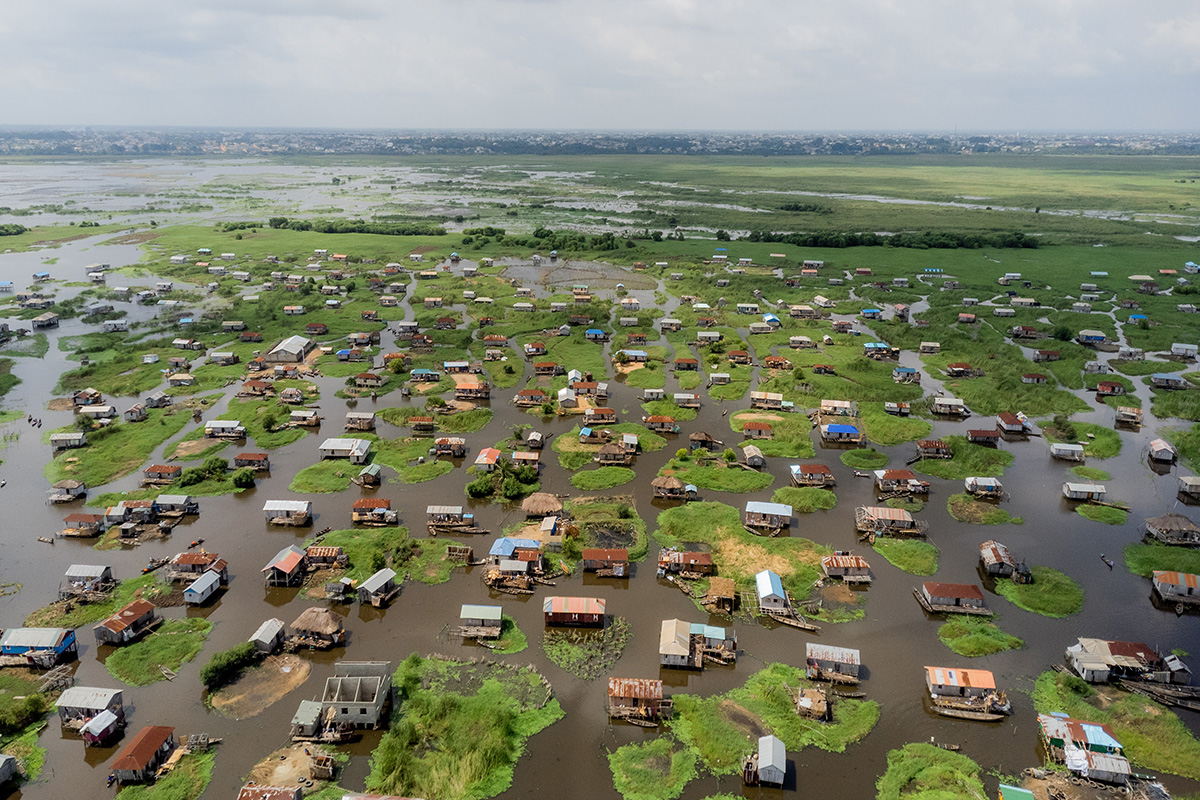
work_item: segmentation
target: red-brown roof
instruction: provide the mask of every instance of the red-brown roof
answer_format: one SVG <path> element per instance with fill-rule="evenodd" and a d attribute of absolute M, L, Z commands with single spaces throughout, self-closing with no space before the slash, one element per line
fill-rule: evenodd
<path fill-rule="evenodd" d="M 660 415 L 654 415 L 647 417 L 646 422 L 649 423 L 674 423 L 674 418 L 672 417 Z"/>
<path fill-rule="evenodd" d="M 145 615 L 154 611 L 156 606 L 141 598 L 128 604 L 102 623 L 103 627 L 115 633 L 119 634 Z"/>
<path fill-rule="evenodd" d="M 114 770 L 123 770 L 138 771 L 146 768 L 151 762 L 158 750 L 173 734 L 175 728 L 162 726 L 146 726 L 140 730 L 109 767 Z"/>
<path fill-rule="evenodd" d="M 160 465 L 156 464 L 148 467 L 144 470 L 144 473 L 163 473 L 172 474 L 181 472 L 182 470 L 181 466 L 167 465 Z"/>
<path fill-rule="evenodd" d="M 628 549 L 624 548 L 588 548 L 582 550 L 581 558 L 586 561 L 592 560 L 609 562 L 614 561 L 628 561 Z"/>
<path fill-rule="evenodd" d="M 973 438 L 998 438 L 1000 435 L 998 431 L 994 429 L 976 429 L 972 430 L 968 430 L 968 435 Z"/>
<path fill-rule="evenodd" d="M 906 469 L 892 469 L 890 470 L 885 470 L 882 477 L 885 480 L 915 480 L 916 478 L 915 474 L 911 471 Z"/>
<path fill-rule="evenodd" d="M 609 677 L 608 692 L 609 697 L 641 699 L 662 699 L 663 695 L 662 681 L 654 679 L 619 678 Z"/>
<path fill-rule="evenodd" d="M 800 471 L 803 474 L 832 474 L 831 470 L 828 466 L 820 464 L 807 464 L 801 466 Z"/>
<path fill-rule="evenodd" d="M 101 522 L 105 519 L 104 515 L 78 512 L 70 514 L 63 518 L 64 524 L 79 523 L 94 523 Z"/>
<path fill-rule="evenodd" d="M 353 504 L 353 510 L 364 509 L 390 509 L 390 500 L 381 498 L 364 498 L 355 501 Z"/>
<path fill-rule="evenodd" d="M 771 431 L 771 425 L 767 423 L 755 421 L 751 421 L 743 423 L 743 431 L 752 430 L 760 430 Z"/>
<path fill-rule="evenodd" d="M 268 454 L 264 453 L 240 453 L 235 456 L 235 460 L 261 461 L 268 460 Z"/>
<path fill-rule="evenodd" d="M 1008 425 L 1023 425 L 1022 421 L 1014 414 L 1010 412 L 1000 412 L 997 416 L 1001 423 Z"/>
<path fill-rule="evenodd" d="M 218 553 L 200 552 L 184 552 L 178 554 L 172 559 L 171 564 L 186 565 L 196 565 L 205 566 L 213 563 L 219 559 Z"/>
<path fill-rule="evenodd" d="M 242 787 L 237 796 L 236 800 L 292 800 L 303 795 L 301 787 L 268 786 L 254 785 Z"/>

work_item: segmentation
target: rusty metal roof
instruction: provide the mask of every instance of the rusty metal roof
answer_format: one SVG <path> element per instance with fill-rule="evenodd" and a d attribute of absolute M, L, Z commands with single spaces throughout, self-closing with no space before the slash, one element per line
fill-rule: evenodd
<path fill-rule="evenodd" d="M 612 561 L 628 561 L 628 548 L 589 548 L 582 550 L 581 556 L 583 560 Z"/>
<path fill-rule="evenodd" d="M 609 677 L 608 696 L 639 699 L 652 699 L 657 700 L 663 697 L 662 681 L 657 679 L 617 678 Z"/>
<path fill-rule="evenodd" d="M 980 544 L 980 549 L 981 557 L 986 565 L 1003 564 L 1015 566 L 1015 560 L 1008 549 L 1005 545 L 994 540 L 989 540 Z"/>
<path fill-rule="evenodd" d="M 362 498 L 354 502 L 352 507 L 354 510 L 363 509 L 390 509 L 391 501 L 383 498 Z"/>
<path fill-rule="evenodd" d="M 839 647 L 810 642 L 806 646 L 806 657 L 810 660 L 827 661 L 846 664 L 857 665 L 861 663 L 860 651 L 855 649 Z"/>
<path fill-rule="evenodd" d="M 120 633 L 128 628 L 132 624 L 147 614 L 154 612 L 156 606 L 141 598 L 128 604 L 102 623 L 103 627 L 115 633 Z"/>
<path fill-rule="evenodd" d="M 926 582 L 922 585 L 927 595 L 934 597 L 942 597 L 983 600 L 983 596 L 979 588 L 971 584 L 960 584 L 936 582 Z"/>
<path fill-rule="evenodd" d="M 146 726 L 139 731 L 111 765 L 111 769 L 136 771 L 144 769 L 148 766 L 160 747 L 173 735 L 174 728 L 162 726 Z"/>
<path fill-rule="evenodd" d="M 543 604 L 543 612 L 555 614 L 605 614 L 606 601 L 600 598 L 561 596 L 551 596 L 544 599 Z"/>

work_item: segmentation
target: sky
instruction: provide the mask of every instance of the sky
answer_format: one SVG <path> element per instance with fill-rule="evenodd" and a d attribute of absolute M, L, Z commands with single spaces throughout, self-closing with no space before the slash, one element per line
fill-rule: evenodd
<path fill-rule="evenodd" d="M 306 0 L 120 0 L 5 0 L 0 22 L 0 121 L 6 124 L 156 126 L 512 129 L 1028 132 L 1033 131 L 1200 131 L 1200 4 L 1175 0 L 822 0 Z"/>

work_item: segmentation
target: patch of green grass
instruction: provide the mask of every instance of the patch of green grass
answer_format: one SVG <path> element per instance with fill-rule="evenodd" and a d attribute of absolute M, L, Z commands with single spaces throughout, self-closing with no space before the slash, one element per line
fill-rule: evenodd
<path fill-rule="evenodd" d="M 860 405 L 860 417 L 866 434 L 869 440 L 879 446 L 891 446 L 927 438 L 932 430 L 932 423 L 914 416 L 902 417 L 886 413 L 882 403 L 864 403 Z"/>
<path fill-rule="evenodd" d="M 697 409 L 677 407 L 673 400 L 666 399 L 646 402 L 641 404 L 647 416 L 671 416 L 678 422 L 694 420 L 698 413 Z"/>
<path fill-rule="evenodd" d="M 528 646 L 528 641 L 526 636 L 517 625 L 516 621 L 507 614 L 502 614 L 501 635 L 496 641 L 497 646 L 494 651 L 500 654 L 513 654 L 524 651 Z"/>
<path fill-rule="evenodd" d="M 220 419 L 240 421 L 246 428 L 248 437 L 254 441 L 255 447 L 264 450 L 270 450 L 286 446 L 304 437 L 310 429 L 303 427 L 279 427 L 287 422 L 289 415 L 272 400 L 239 400 L 235 398 L 230 400 L 227 411 L 220 415 Z"/>
<path fill-rule="evenodd" d="M 947 501 L 947 511 L 958 521 L 976 524 L 991 525 L 1004 524 L 1010 522 L 1018 524 L 1024 523 L 1021 517 L 1012 517 L 1007 511 L 992 503 L 979 500 L 966 493 L 958 493 L 949 497 Z"/>
<path fill-rule="evenodd" d="M 1034 582 L 1029 584 L 1019 584 L 1009 579 L 996 579 L 996 591 L 1015 605 L 1024 610 L 1047 617 L 1060 618 L 1077 614 L 1082 610 L 1084 599 L 1084 592 L 1078 583 L 1060 571 L 1044 566 L 1033 566 L 1032 571 Z"/>
<path fill-rule="evenodd" d="M 181 439 L 171 443 L 163 452 L 167 460 L 201 461 L 220 452 L 233 443 L 227 440 L 213 440 L 208 447 L 185 458 L 176 459 L 176 454 L 180 445 L 187 441 L 194 441 L 203 437 L 203 428 L 200 428 Z"/>
<path fill-rule="evenodd" d="M 9 358 L 0 358 L 0 399 L 22 381 L 10 372 L 14 364 L 13 360 Z"/>
<path fill-rule="evenodd" d="M 331 459 L 318 462 L 302 469 L 296 474 L 289 486 L 290 491 L 302 494 L 317 493 L 335 493 L 343 491 L 349 487 L 353 478 L 360 472 L 361 468 L 339 459 Z"/>
<path fill-rule="evenodd" d="M 563 709 L 542 684 L 543 679 L 534 671 L 490 663 L 462 664 L 438 658 L 424 659 L 414 654 L 401 664 L 394 678 L 398 696 L 393 722 L 371 755 L 371 770 L 365 782 L 368 792 L 411 797 L 435 797 L 441 800 L 482 800 L 496 795 L 511 787 L 514 767 L 528 739 L 562 717 Z"/>
<path fill-rule="evenodd" d="M 23 337 L 10 342 L 4 350 L 0 350 L 0 355 L 16 357 L 26 357 L 40 359 L 44 357 L 49 350 L 49 342 L 45 333 L 37 333 L 30 336 Z"/>
<path fill-rule="evenodd" d="M 1088 519 L 1110 525 L 1124 525 L 1127 519 L 1127 512 L 1120 509 L 1104 506 L 1100 506 L 1084 503 L 1076 507 L 1076 513 Z"/>
<path fill-rule="evenodd" d="M 1082 444 L 1086 456 L 1097 459 L 1104 459 L 1117 456 L 1121 449 L 1121 436 L 1117 431 L 1097 424 L 1078 422 L 1072 422 L 1071 426 L 1075 429 L 1077 436 L 1075 440 L 1066 442 Z M 1056 429 L 1047 426 L 1042 429 L 1045 437 L 1050 443 L 1067 441 L 1058 437 Z"/>
<path fill-rule="evenodd" d="M 741 435 L 744 422 L 763 421 L 771 425 L 772 438 L 747 440 L 741 444 L 753 444 L 759 447 L 765 456 L 772 457 L 808 458 L 815 456 L 815 452 L 810 436 L 812 425 L 808 417 L 802 414 L 774 414 L 757 411 L 743 411 L 732 414 L 729 419 L 730 429 Z M 774 417 L 767 420 L 763 417 Z"/>
<path fill-rule="evenodd" d="M 194 659 L 201 650 L 213 624 L 197 617 L 196 619 L 170 620 L 137 642 L 121 647 L 107 657 L 105 665 L 112 676 L 131 686 L 144 686 L 166 679 L 158 667 L 163 666 L 176 671 L 181 665 Z"/>
<path fill-rule="evenodd" d="M 812 487 L 782 487 L 775 491 L 772 498 L 772 502 L 790 505 L 795 513 L 809 513 L 819 510 L 826 510 L 834 508 L 837 502 L 837 495 L 831 490 Z"/>
<path fill-rule="evenodd" d="M 1084 721 L 1108 724 L 1124 747 L 1126 755 L 1135 766 L 1200 780 L 1200 743 L 1175 713 L 1151 699 L 1107 687 L 1097 690 L 1076 676 L 1045 671 L 1037 678 L 1032 696 L 1035 709 L 1040 713 L 1060 712 Z"/>
<path fill-rule="evenodd" d="M 913 513 L 923 510 L 925 504 L 923 500 L 918 499 L 911 497 L 907 498 L 901 497 L 894 497 L 886 500 L 885 504 L 891 508 L 901 509 Z"/>
<path fill-rule="evenodd" d="M 659 472 L 660 476 L 673 475 L 687 484 L 693 484 L 703 490 L 742 493 L 759 491 L 770 485 L 774 479 L 771 474 L 745 469 L 736 465 L 729 465 L 717 458 L 704 459 L 703 463 L 690 454 L 682 458 L 677 457 L 670 460 Z"/>
<path fill-rule="evenodd" d="M 645 523 L 628 497 L 576 497 L 568 502 L 567 509 L 579 530 L 579 535 L 564 541 L 561 558 L 569 567 L 581 561 L 583 548 L 627 545 L 629 561 L 639 562 L 648 554 L 649 542 Z M 618 544 L 613 541 L 613 536 L 620 536 L 625 540 Z"/>
<path fill-rule="evenodd" d="M 1153 392 L 1151 407 L 1152 413 L 1161 419 L 1172 417 L 1193 421 L 1200 421 L 1200 393 L 1191 388 L 1187 390 L 1157 390 Z"/>
<path fill-rule="evenodd" d="M 427 549 L 433 559 L 445 554 L 445 542 L 433 539 L 413 539 L 406 527 L 380 527 L 367 529 L 351 529 L 335 530 L 323 537 L 321 545 L 343 547 L 348 563 L 345 575 L 356 581 L 362 581 L 383 567 L 389 566 L 402 576 L 407 568 L 413 578 L 430 583 L 439 583 L 449 579 L 449 569 L 445 570 L 444 578 L 440 570 L 432 576 L 426 574 L 425 565 L 419 566 L 416 562 L 428 561 L 429 557 L 423 558 Z"/>
<path fill-rule="evenodd" d="M 435 417 L 439 431 L 447 433 L 466 433 L 480 431 L 491 421 L 494 415 L 492 410 L 484 408 L 477 408 L 469 411 L 461 412 L 451 415 L 440 415 Z"/>
<path fill-rule="evenodd" d="M 106 427 L 87 431 L 87 446 L 63 451 L 44 467 L 45 478 L 52 483 L 69 478 L 83 481 L 89 488 L 98 487 L 131 473 L 142 466 L 158 446 L 178 433 L 192 418 L 185 412 L 173 413 L 153 408 L 145 421 L 135 423 L 115 422 Z"/>
<path fill-rule="evenodd" d="M 152 602 L 156 599 L 170 594 L 173 588 L 168 584 L 158 582 L 152 573 L 127 579 L 118 584 L 107 600 L 96 603 L 66 603 L 59 601 L 32 612 L 26 617 L 25 624 L 31 627 L 55 627 L 78 628 L 105 619 L 135 599 L 141 598 Z"/>
<path fill-rule="evenodd" d="M 426 482 L 453 471 L 453 464 L 449 461 L 433 457 L 428 451 L 432 444 L 429 438 L 408 438 L 391 440 L 376 439 L 373 446 L 374 450 L 373 461 L 393 468 L 398 473 L 395 482 L 412 484 Z M 425 458 L 424 463 L 417 463 L 420 458 Z"/>
<path fill-rule="evenodd" d="M 947 751 L 929 743 L 912 743 L 888 753 L 886 771 L 876 782 L 877 800 L 957 800 L 961 798 L 972 800 L 984 800 L 987 796 L 981 777 L 981 768 L 976 762 L 961 754 Z"/>
<path fill-rule="evenodd" d="M 118 397 L 139 395 L 158 387 L 164 380 L 161 370 L 166 367 L 167 359 L 182 352 L 171 348 L 168 344 L 142 346 L 131 344 L 96 353 L 89 353 L 90 365 L 63 373 L 56 388 L 57 393 L 68 393 L 91 387 L 105 394 Z M 161 357 L 158 362 L 146 364 L 142 362 L 142 355 L 156 352 Z"/>
<path fill-rule="evenodd" d="M 1111 474 L 1104 470 L 1097 468 L 1080 465 L 1072 468 L 1070 471 L 1077 476 L 1092 481 L 1106 481 L 1111 479 Z"/>
<path fill-rule="evenodd" d="M 813 584 L 821 575 L 820 558 L 833 552 L 828 548 L 798 536 L 758 537 L 745 530 L 738 510 L 725 504 L 712 502 L 693 502 L 686 505 L 665 510 L 659 514 L 655 539 L 664 546 L 680 545 L 685 542 L 697 542 L 709 545 L 718 574 L 734 580 L 738 589 L 751 589 L 754 585 L 754 576 L 763 569 L 770 569 L 779 575 L 785 587 L 797 601 L 807 599 L 813 591 Z"/>
<path fill-rule="evenodd" d="M 1003 631 L 991 621 L 971 617 L 950 620 L 939 627 L 938 636 L 944 644 L 957 654 L 968 657 L 980 657 L 1012 649 L 1018 649 L 1024 646 L 1024 641 Z"/>
<path fill-rule="evenodd" d="M 889 455 L 871 448 L 869 449 L 854 449 L 843 452 L 840 457 L 843 464 L 854 469 L 865 470 L 872 470 L 885 467 L 889 460 Z"/>
<path fill-rule="evenodd" d="M 962 480 L 969 476 L 996 477 L 1002 476 L 1005 469 L 1014 461 L 1014 456 L 1007 451 L 975 444 L 970 442 L 963 436 L 946 436 L 944 440 L 949 446 L 954 456 L 950 459 L 923 459 L 914 463 L 911 468 L 914 472 L 950 480 Z"/>
<path fill-rule="evenodd" d="M 936 546 L 928 542 L 909 539 L 891 539 L 884 537 L 878 537 L 873 548 L 897 568 L 914 575 L 926 576 L 935 574 L 937 570 L 939 552 Z"/>
<path fill-rule="evenodd" d="M 45 722 L 39 720 L 30 724 L 22 733 L 9 739 L 4 740 L 0 748 L 0 752 L 15 757 L 24 769 L 25 779 L 29 782 L 34 782 L 38 780 L 44 766 L 47 750 L 38 744 L 38 739 L 43 731 L 47 726 Z"/>
<path fill-rule="evenodd" d="M 1130 572 L 1149 579 L 1154 571 L 1173 571 L 1200 575 L 1200 550 L 1169 546 L 1155 542 L 1145 544 L 1133 543 L 1126 546 L 1124 550 L 1125 563 Z"/>
<path fill-rule="evenodd" d="M 571 484 L 576 488 L 586 491 L 597 491 L 612 488 L 629 482 L 635 479 L 636 473 L 631 469 L 623 467 L 606 466 L 591 470 L 575 472 L 571 477 Z"/>
<path fill-rule="evenodd" d="M 686 784 L 697 775 L 695 754 L 687 748 L 679 748 L 670 737 L 661 737 L 642 743 L 625 744 L 607 756 L 615 789 L 627 800 L 671 800 L 681 795 Z"/>
<path fill-rule="evenodd" d="M 183 756 L 168 775 L 149 785 L 132 785 L 123 787 L 116 796 L 118 800 L 194 800 L 202 794 L 211 780 L 216 753 L 210 751 L 202 753 L 189 753 Z"/>
<path fill-rule="evenodd" d="M 814 724 L 798 716 L 788 687 L 811 686 L 799 668 L 773 662 L 748 678 L 744 685 L 723 694 L 704 698 L 689 694 L 676 694 L 674 698 L 674 717 L 668 724 L 672 733 L 696 754 L 708 771 L 715 775 L 737 774 L 740 770 L 743 756 L 757 750 L 758 730 L 769 731 L 782 740 L 790 753 L 811 746 L 831 752 L 843 752 L 848 745 L 865 737 L 879 720 L 879 706 L 875 701 L 846 699 L 835 704 L 833 721 L 826 724 Z"/>
<path fill-rule="evenodd" d="M 554 437 L 551 447 L 558 456 L 560 466 L 567 471 L 577 470 L 592 462 L 601 445 L 580 443 L 579 439 L 580 427 L 577 425 L 567 432 Z M 627 422 L 603 426 L 603 430 L 610 431 L 614 439 L 619 440 L 620 434 L 631 433 L 638 437 L 639 449 L 643 452 L 653 452 L 663 449 L 666 445 L 666 438 L 648 430 L 638 423 Z"/>
<path fill-rule="evenodd" d="M 609 671 L 620 658 L 632 634 L 629 623 L 623 617 L 615 617 L 601 629 L 551 629 L 544 632 L 541 643 L 543 651 L 551 662 L 562 669 L 584 680 L 592 680 Z"/>
<path fill-rule="evenodd" d="M 1181 461 L 1194 471 L 1200 470 L 1200 423 L 1186 429 L 1169 428 L 1162 431 L 1163 436 L 1175 447 Z"/>

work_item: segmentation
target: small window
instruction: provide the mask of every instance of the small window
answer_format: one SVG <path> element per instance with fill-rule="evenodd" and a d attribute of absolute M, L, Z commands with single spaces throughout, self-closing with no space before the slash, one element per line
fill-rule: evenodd
<path fill-rule="evenodd" d="M 359 714 L 362 715 L 366 715 L 367 713 L 367 709 L 365 708 L 360 708 Z"/>
<path fill-rule="evenodd" d="M 344 715 L 348 715 L 349 711 L 349 709 L 345 707 L 341 708 L 341 713 Z"/>

